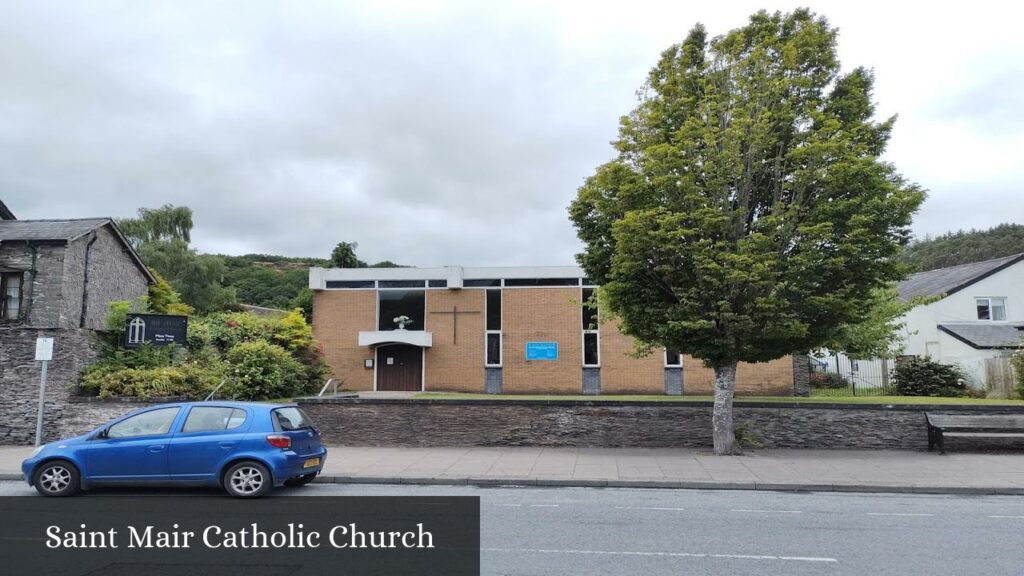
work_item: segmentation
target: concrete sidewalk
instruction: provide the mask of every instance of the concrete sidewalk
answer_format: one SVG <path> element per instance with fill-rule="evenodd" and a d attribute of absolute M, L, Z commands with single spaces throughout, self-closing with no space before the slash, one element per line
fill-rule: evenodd
<path fill-rule="evenodd" d="M 1024 495 L 1024 453 L 951 453 L 942 457 L 936 453 L 899 451 L 799 450 L 756 450 L 742 456 L 716 457 L 707 450 L 682 449 L 495 447 L 408 448 L 342 447 L 332 447 L 320 481 L 346 483 L 448 484 L 730 489 L 803 491 L 841 491 Z M 20 479 L 20 462 L 32 451 L 31 447 L 0 447 L 0 479 Z"/>

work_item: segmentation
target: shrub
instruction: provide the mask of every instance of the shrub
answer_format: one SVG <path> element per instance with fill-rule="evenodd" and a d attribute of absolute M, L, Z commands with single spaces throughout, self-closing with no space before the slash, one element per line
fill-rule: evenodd
<path fill-rule="evenodd" d="M 153 397 L 186 397 L 192 399 L 201 399 L 214 389 L 223 376 L 215 370 L 187 365 L 150 368 L 118 368 L 107 365 L 93 365 L 100 367 L 85 371 L 80 382 L 81 390 L 101 397 L 126 396 L 146 398 Z"/>
<path fill-rule="evenodd" d="M 959 367 L 936 362 L 926 357 L 908 359 L 898 363 L 894 371 L 894 381 L 898 394 L 909 396 L 963 396 L 967 394 L 967 389 L 964 383 L 964 376 Z"/>
<path fill-rule="evenodd" d="M 1016 351 L 1011 357 L 1010 361 L 1015 379 L 1018 396 L 1024 398 L 1024 349 Z"/>
<path fill-rule="evenodd" d="M 306 390 L 307 376 L 305 367 L 282 347 L 262 341 L 240 343 L 231 348 L 225 356 L 228 363 L 231 377 L 225 394 L 239 399 L 252 400 L 290 397 Z"/>
<path fill-rule="evenodd" d="M 811 372 L 809 376 L 809 383 L 812 388 L 823 389 L 840 389 L 850 387 L 851 384 L 849 380 L 837 373 L 825 372 Z"/>
<path fill-rule="evenodd" d="M 312 328 L 306 321 L 301 309 L 297 308 L 280 318 L 272 322 L 273 341 L 293 353 L 310 349 L 314 343 Z"/>
<path fill-rule="evenodd" d="M 245 312 L 211 314 L 200 321 L 209 332 L 211 341 L 220 351 L 226 352 L 241 343 L 269 340 L 271 336 L 270 321 L 252 314 Z"/>

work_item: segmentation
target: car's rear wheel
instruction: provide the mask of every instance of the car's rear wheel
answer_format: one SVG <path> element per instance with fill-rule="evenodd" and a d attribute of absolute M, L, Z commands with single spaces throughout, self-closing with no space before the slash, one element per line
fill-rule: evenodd
<path fill-rule="evenodd" d="M 234 464 L 225 473 L 223 482 L 224 488 L 229 495 L 240 498 L 257 498 L 263 496 L 272 489 L 273 485 L 272 477 L 267 467 L 256 461 L 243 461 Z"/>
<path fill-rule="evenodd" d="M 46 462 L 39 466 L 33 475 L 33 485 L 42 496 L 55 497 L 69 496 L 78 492 L 80 488 L 80 474 L 77 468 L 68 461 L 60 460 Z"/>
<path fill-rule="evenodd" d="M 289 479 L 284 482 L 284 485 L 288 487 L 297 487 L 304 486 L 310 483 L 314 480 L 318 473 L 312 473 Z"/>

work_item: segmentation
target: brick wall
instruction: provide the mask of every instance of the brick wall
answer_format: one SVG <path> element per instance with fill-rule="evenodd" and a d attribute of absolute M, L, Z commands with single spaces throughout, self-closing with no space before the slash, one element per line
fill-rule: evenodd
<path fill-rule="evenodd" d="M 639 358 L 630 355 L 635 347 L 633 338 L 620 334 L 616 322 L 603 322 L 600 329 L 601 390 L 603 394 L 661 394 L 665 392 L 664 358 L 663 351 L 659 348 L 647 355 Z"/>
<path fill-rule="evenodd" d="M 737 366 L 736 391 L 737 395 L 776 395 L 789 396 L 793 395 L 794 374 L 792 356 L 787 356 L 770 362 L 753 364 L 741 363 Z M 714 394 L 714 372 L 700 361 L 689 356 L 683 356 L 683 368 L 684 392 L 688 394 L 703 395 Z"/>
<path fill-rule="evenodd" d="M 581 308 L 582 292 L 580 288 L 545 288 L 541 289 L 503 289 L 503 389 L 505 393 L 544 393 L 579 394 L 582 390 L 582 357 Z M 525 356 L 526 343 L 532 341 L 558 342 L 559 356 L 557 361 L 526 361 Z"/>
<path fill-rule="evenodd" d="M 565 446 L 588 447 L 696 447 L 711 447 L 711 403 L 691 402 L 539 401 L 509 400 L 482 401 L 434 400 L 308 399 L 299 402 L 321 429 L 328 444 L 384 446 Z M 921 450 L 928 448 L 924 412 L 961 413 L 1024 413 L 1024 408 L 1012 407 L 926 405 L 883 406 L 740 403 L 735 406 L 735 421 L 765 448 L 823 448 Z M 992 445 L 988 438 L 981 444 Z"/>
<path fill-rule="evenodd" d="M 485 290 L 426 290 L 426 329 L 432 333 L 433 346 L 425 352 L 426 367 L 425 390 L 459 391 L 480 393 L 484 391 L 484 346 Z M 451 312 L 454 305 L 458 307 L 457 332 L 453 332 L 453 320 Z"/>
<path fill-rule="evenodd" d="M 313 305 L 313 332 L 324 353 L 324 358 L 336 378 L 343 381 L 345 390 L 373 390 L 373 370 L 364 368 L 364 360 L 374 356 L 370 349 L 358 346 L 358 332 L 376 330 L 376 292 L 372 290 L 354 290 L 350 291 L 315 291 Z"/>

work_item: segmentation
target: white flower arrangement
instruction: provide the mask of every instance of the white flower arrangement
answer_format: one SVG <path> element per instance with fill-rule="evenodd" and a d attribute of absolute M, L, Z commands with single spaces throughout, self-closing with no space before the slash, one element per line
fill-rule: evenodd
<path fill-rule="evenodd" d="M 414 321 L 405 315 L 402 315 L 397 317 L 393 318 L 393 322 L 398 325 L 398 329 L 403 330 L 406 328 L 406 325 L 412 324 Z"/>

